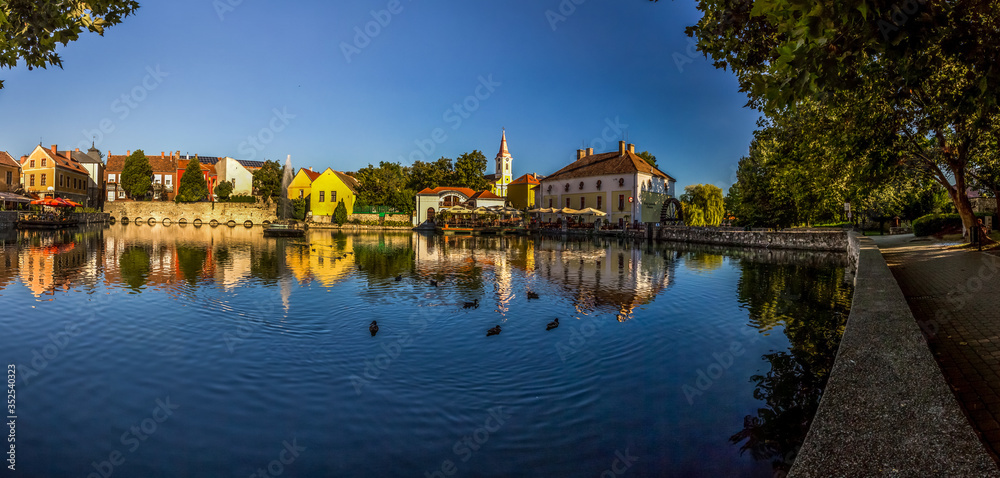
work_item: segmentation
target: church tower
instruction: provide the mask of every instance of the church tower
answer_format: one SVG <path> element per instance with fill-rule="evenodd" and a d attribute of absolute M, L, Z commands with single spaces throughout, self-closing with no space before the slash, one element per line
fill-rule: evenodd
<path fill-rule="evenodd" d="M 495 159 L 495 183 L 494 188 L 497 195 L 502 197 L 506 197 L 507 189 L 507 185 L 512 182 L 512 157 L 509 152 L 505 135 L 505 129 L 503 129 L 500 149 Z"/>

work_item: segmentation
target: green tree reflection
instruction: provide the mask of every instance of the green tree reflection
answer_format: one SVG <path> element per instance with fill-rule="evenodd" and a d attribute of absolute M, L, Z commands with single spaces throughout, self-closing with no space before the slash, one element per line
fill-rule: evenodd
<path fill-rule="evenodd" d="M 186 281 L 192 285 L 196 285 L 203 271 L 205 262 L 208 256 L 208 252 L 207 248 L 188 245 L 177 243 L 176 248 L 177 260 L 181 272 Z"/>
<path fill-rule="evenodd" d="M 125 249 L 119 257 L 119 267 L 122 281 L 130 287 L 134 292 L 140 292 L 148 279 L 151 269 L 151 262 L 149 253 L 144 247 L 135 246 Z"/>
<path fill-rule="evenodd" d="M 844 281 L 844 269 L 840 267 L 819 267 L 804 265 L 768 264 L 743 260 L 741 264 L 742 274 L 738 287 L 740 302 L 749 313 L 750 325 L 763 333 L 780 326 L 791 344 L 789 352 L 775 352 L 761 356 L 771 366 L 768 372 L 750 377 L 755 384 L 754 398 L 765 403 L 767 407 L 758 409 L 756 415 L 745 416 L 743 429 L 729 439 L 734 444 L 740 444 L 741 453 L 748 451 L 756 460 L 771 460 L 775 472 L 784 473 L 788 471 L 815 415 L 837 351 L 849 310 L 853 287 Z"/>
<path fill-rule="evenodd" d="M 355 244 L 353 249 L 358 270 L 370 280 L 384 280 L 410 271 L 414 268 L 415 252 L 411 246 L 398 246 L 383 244 Z"/>

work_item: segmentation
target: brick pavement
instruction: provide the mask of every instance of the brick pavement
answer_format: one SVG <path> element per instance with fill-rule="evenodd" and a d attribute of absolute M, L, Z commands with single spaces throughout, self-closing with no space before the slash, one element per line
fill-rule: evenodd
<path fill-rule="evenodd" d="M 952 249 L 935 241 L 909 235 L 874 238 L 908 302 L 914 316 L 924 333 L 930 349 L 967 417 L 994 460 L 1000 463 L 1000 256 L 976 251 Z"/>

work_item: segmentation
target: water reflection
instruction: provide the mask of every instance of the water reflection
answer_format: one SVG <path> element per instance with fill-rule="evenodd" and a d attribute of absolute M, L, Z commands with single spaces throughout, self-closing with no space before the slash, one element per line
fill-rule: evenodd
<path fill-rule="evenodd" d="M 394 340 L 413 329 L 405 322 L 414 309 L 433 302 L 424 342 L 415 341 L 385 374 L 399 374 L 369 385 L 389 414 L 418 415 L 420 424 L 402 428 L 399 436 L 437 436 L 442 405 L 465 393 L 468 401 L 503 397 L 526 418 L 490 443 L 507 459 L 530 455 L 540 441 L 572 459 L 557 466 L 536 455 L 515 464 L 553 475 L 599 475 L 602 453 L 629 442 L 645 456 L 633 473 L 640 476 L 673 471 L 696 475 L 700 465 L 718 476 L 766 476 L 789 469 L 816 410 L 842 334 L 852 292 L 844 255 L 645 244 L 606 239 L 445 236 L 377 233 L 350 235 L 328 230 L 312 230 L 303 238 L 263 238 L 260 228 L 114 226 L 68 232 L 18 232 L 0 240 L 0 295 L 15 295 L 21 286 L 35 298 L 77 289 L 118 291 L 169 311 L 174 300 L 197 298 L 182 314 L 199 314 L 207 320 L 174 323 L 170 329 L 133 317 L 137 328 L 147 328 L 160 357 L 268 371 L 269 383 L 260 387 L 247 375 L 201 390 L 164 367 L 156 378 L 222 401 L 232 389 L 260 399 L 236 411 L 303 408 L 309 417 L 333 427 L 348 421 L 365 443 L 386 439 L 380 427 L 369 427 L 362 418 L 383 413 L 357 403 L 354 388 L 331 392 L 331 384 L 366 367 L 358 359 L 383 353 L 379 340 Z M 739 363 L 693 408 L 680 392 L 706 356 L 737 334 L 732 329 L 753 330 L 761 345 Z M 308 390 L 309 405 L 275 406 L 271 379 L 288 388 Z M 363 446 L 307 424 L 300 426 L 326 449 Z M 254 359 L 255 346 L 283 358 L 273 363 Z M 128 341 L 111 342 L 122 357 L 137 354 Z M 413 397 L 415 380 L 421 396 L 394 410 L 395 397 Z M 504 333 L 483 344 L 485 331 L 500 324 Z M 233 352 L 220 337 L 248 338 Z M 585 352 L 566 357 L 559 352 L 560 344 Z M 222 371 L 197 383 L 231 380 Z M 408 459 L 419 461 L 427 450 L 416 448 Z M 440 439 L 448 453 L 453 432 Z M 702 448 L 690 444 L 699 440 L 711 443 Z M 705 463 L 706 452 L 719 459 Z"/>

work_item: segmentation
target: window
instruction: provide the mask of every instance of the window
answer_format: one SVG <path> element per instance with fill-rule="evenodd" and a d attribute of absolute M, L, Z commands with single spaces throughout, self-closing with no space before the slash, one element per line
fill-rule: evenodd
<path fill-rule="evenodd" d="M 623 195 L 619 195 L 619 205 L 618 209 L 621 211 L 622 210 L 624 210 L 625 196 Z"/>
<path fill-rule="evenodd" d="M 586 208 L 586 199 L 585 197 L 581 197 L 580 200 L 580 209 L 582 209 Z"/>
<path fill-rule="evenodd" d="M 6 171 L 6 183 L 8 184 L 12 184 L 12 172 L 8 171 L 7 173 Z"/>
<path fill-rule="evenodd" d="M 47 159 L 43 158 L 41 161 L 41 165 L 42 167 L 46 167 L 47 161 Z"/>
<path fill-rule="evenodd" d="M 566 198 L 565 201 L 565 206 L 566 208 L 570 208 L 570 198 Z"/>
<path fill-rule="evenodd" d="M 162 175 L 158 174 L 157 174 L 155 175 L 154 176 L 154 184 L 160 184 L 162 181 Z"/>
<path fill-rule="evenodd" d="M 597 202 L 596 209 L 600 210 L 602 207 L 602 196 L 598 195 L 600 196 L 597 196 Z"/>
<path fill-rule="evenodd" d="M 42 186 L 46 186 L 47 182 L 47 175 L 43 173 L 41 176 L 40 185 Z"/>
<path fill-rule="evenodd" d="M 319 197 L 318 202 L 324 202 L 325 198 L 325 191 L 320 191 L 319 193 Z"/>
<path fill-rule="evenodd" d="M 331 202 L 337 202 L 337 195 L 336 191 L 331 191 L 330 198 L 331 198 Z"/>
<path fill-rule="evenodd" d="M 300 188 L 298 196 L 300 200 L 304 198 L 304 190 L 301 190 Z"/>
<path fill-rule="evenodd" d="M 118 198 L 125 198 L 125 194 L 124 190 L 119 190 L 118 193 Z"/>
<path fill-rule="evenodd" d="M 35 160 L 30 160 L 29 163 L 29 167 L 31 168 L 35 168 Z"/>
<path fill-rule="evenodd" d="M 108 177 L 108 182 L 111 183 L 117 182 L 116 181 L 116 174 L 109 174 Z"/>
<path fill-rule="evenodd" d="M 164 177 L 165 185 L 168 187 L 172 187 L 172 175 L 165 175 Z"/>
<path fill-rule="evenodd" d="M 552 208 L 553 206 L 553 200 L 551 197 L 549 200 L 549 208 Z"/>
<path fill-rule="evenodd" d="M 61 175 L 58 175 L 59 183 L 59 187 L 62 187 L 63 185 L 63 175 L 59 174 Z"/>
<path fill-rule="evenodd" d="M 30 186 L 33 187 L 35 186 L 35 175 L 33 174 L 31 175 L 30 176 Z"/>

